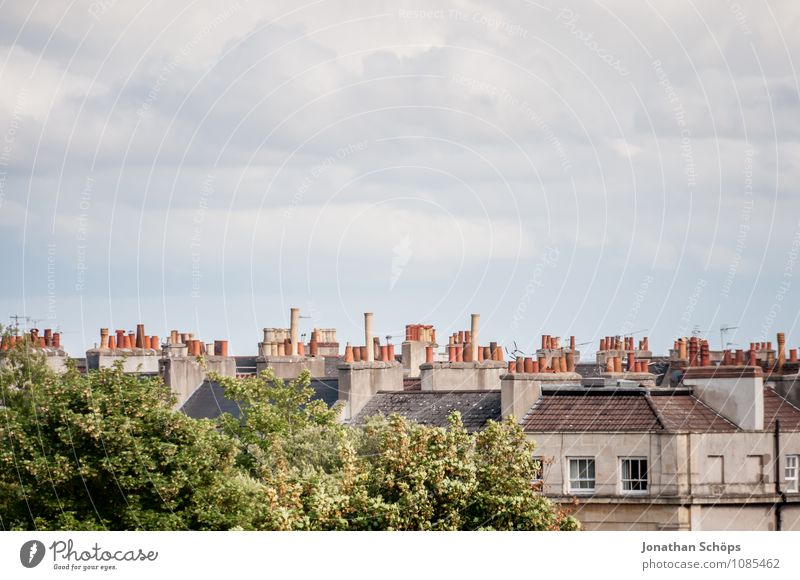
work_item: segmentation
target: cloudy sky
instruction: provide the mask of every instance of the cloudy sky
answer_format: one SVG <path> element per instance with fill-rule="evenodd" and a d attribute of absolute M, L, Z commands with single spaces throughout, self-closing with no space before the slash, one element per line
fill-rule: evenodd
<path fill-rule="evenodd" d="M 482 312 L 482 336 L 530 350 L 541 333 L 576 336 L 586 354 L 603 335 L 635 332 L 661 351 L 677 336 L 700 331 L 718 348 L 721 326 L 737 327 L 725 339 L 740 346 L 785 331 L 791 346 L 800 342 L 800 82 L 800 7 L 794 0 L 742 3 L 723 0 L 642 2 L 491 2 L 209 1 L 156 3 L 101 0 L 5 2 L 0 9 L 0 315 L 22 314 L 63 330 L 66 348 L 76 354 L 97 341 L 98 327 L 131 328 L 141 320 L 154 335 L 176 328 L 210 339 L 230 337 L 235 354 L 254 353 L 261 327 L 287 325 L 290 305 L 311 316 L 303 326 L 337 327 L 340 341 L 361 341 L 361 313 L 374 310 L 377 333 L 401 336 L 406 322 L 434 323 L 441 336 L 467 327 L 469 312 Z"/>

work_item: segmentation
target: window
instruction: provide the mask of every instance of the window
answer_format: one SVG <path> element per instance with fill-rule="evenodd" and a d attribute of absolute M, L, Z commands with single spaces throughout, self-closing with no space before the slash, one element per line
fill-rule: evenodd
<path fill-rule="evenodd" d="M 534 456 L 533 458 L 536 463 L 531 484 L 533 488 L 539 491 L 543 490 L 544 468 L 544 457 L 540 456 Z"/>
<path fill-rule="evenodd" d="M 798 492 L 798 455 L 787 455 L 786 458 L 785 475 L 786 487 L 788 492 Z"/>
<path fill-rule="evenodd" d="M 623 458 L 621 461 L 621 478 L 622 490 L 628 492 L 646 492 L 648 489 L 648 462 L 646 458 Z"/>
<path fill-rule="evenodd" d="M 594 491 L 595 487 L 595 460 L 592 458 L 569 458 L 569 484 L 571 492 L 587 492 Z"/>
<path fill-rule="evenodd" d="M 540 481 L 543 479 L 544 463 L 544 457 L 540 456 L 534 456 L 533 458 L 536 463 L 533 476 L 533 481 Z"/>

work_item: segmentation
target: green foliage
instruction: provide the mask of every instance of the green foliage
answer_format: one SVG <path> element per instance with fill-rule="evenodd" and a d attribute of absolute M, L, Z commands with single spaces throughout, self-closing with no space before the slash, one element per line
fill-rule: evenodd
<path fill-rule="evenodd" d="M 0 371 L 0 525 L 5 529 L 226 529 L 234 526 L 251 527 L 254 500 L 261 486 L 236 468 L 236 443 L 218 432 L 213 422 L 193 420 L 172 410 L 173 400 L 168 390 L 159 380 L 124 374 L 120 366 L 81 376 L 71 363 L 67 372 L 59 376 L 49 370 L 42 359 L 20 348 L 10 353 Z"/>
<path fill-rule="evenodd" d="M 60 376 L 48 370 L 44 361 L 21 347 L 8 355 L 0 375 L 0 529 L 167 529 L 376 530 L 576 530 L 580 524 L 537 493 L 530 483 L 536 468 L 532 445 L 514 422 L 492 423 L 480 434 L 467 433 L 457 412 L 451 416 L 448 428 L 423 427 L 397 416 L 372 418 L 363 428 L 350 428 L 339 423 L 340 407 L 330 408 L 315 399 L 308 372 L 287 383 L 268 372 L 256 377 L 241 379 L 213 376 L 243 411 L 240 419 L 225 414 L 218 422 L 193 420 L 173 410 L 174 400 L 160 380 L 124 374 L 119 366 L 81 376 L 72 365 Z"/>

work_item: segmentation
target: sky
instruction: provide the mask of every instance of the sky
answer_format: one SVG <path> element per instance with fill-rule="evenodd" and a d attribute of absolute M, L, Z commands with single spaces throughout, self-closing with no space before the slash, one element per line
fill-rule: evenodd
<path fill-rule="evenodd" d="M 481 337 L 530 353 L 542 334 L 575 336 L 585 358 L 607 334 L 649 335 L 652 350 L 662 353 L 677 337 L 695 333 L 735 348 L 785 332 L 790 347 L 800 344 L 800 84 L 800 4 L 784 1 L 507 2 L 205 1 L 161 2 L 95 1 L 4 2 L 0 12 L 0 323 L 15 314 L 31 317 L 31 325 L 61 329 L 65 348 L 77 356 L 99 341 L 99 327 L 131 329 L 139 322 L 162 337 L 174 328 L 206 339 L 230 339 L 233 354 L 255 354 L 262 328 L 288 326 L 289 307 L 301 308 L 303 329 L 336 327 L 340 342 L 363 343 L 363 312 L 375 312 L 375 333 L 402 341 L 405 323 L 434 324 L 440 337 L 468 328 L 470 312 L 481 313 Z"/>

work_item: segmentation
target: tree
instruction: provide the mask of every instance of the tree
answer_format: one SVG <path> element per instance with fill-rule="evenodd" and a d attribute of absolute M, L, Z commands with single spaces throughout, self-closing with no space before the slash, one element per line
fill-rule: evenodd
<path fill-rule="evenodd" d="M 348 519 L 354 529 L 440 530 L 574 530 L 580 528 L 577 520 L 557 508 L 548 500 L 535 491 L 531 481 L 537 466 L 533 458 L 533 445 L 526 440 L 521 428 L 512 421 L 490 422 L 484 431 L 472 434 L 466 432 L 458 412 L 450 415 L 448 429 L 422 426 L 395 415 L 388 418 L 377 417 L 370 421 L 357 438 L 350 471 L 355 475 L 345 495 L 348 499 Z"/>
<path fill-rule="evenodd" d="M 233 441 L 219 433 L 213 421 L 196 421 L 172 410 L 174 399 L 160 380 L 122 373 L 121 366 L 80 375 L 72 363 L 62 376 L 49 370 L 42 357 L 21 346 L 7 353 L 0 369 L 0 529 L 154 529 L 158 530 L 250 528 L 258 518 L 258 497 L 263 487 L 236 467 L 237 448 Z"/>
<path fill-rule="evenodd" d="M 579 529 L 578 521 L 558 509 L 535 490 L 532 481 L 538 467 L 533 457 L 534 445 L 527 441 L 521 428 L 512 421 L 492 422 L 480 434 L 467 433 L 457 412 L 451 415 L 448 428 L 435 428 L 412 423 L 399 416 L 372 418 L 364 428 L 347 428 L 337 422 L 339 408 L 329 409 L 320 401 L 314 401 L 308 373 L 288 383 L 267 372 L 258 377 L 241 380 L 216 377 L 225 387 L 227 396 L 240 402 L 241 418 L 225 417 L 220 420 L 224 431 L 239 440 L 239 463 L 253 476 L 261 480 L 267 490 L 269 514 L 262 524 L 269 529 L 410 530 L 494 529 L 516 530 Z"/>

